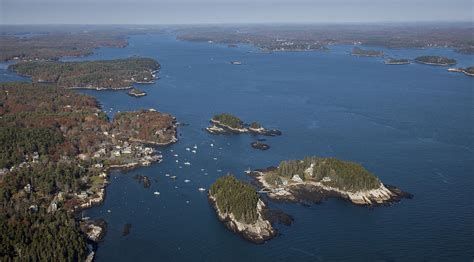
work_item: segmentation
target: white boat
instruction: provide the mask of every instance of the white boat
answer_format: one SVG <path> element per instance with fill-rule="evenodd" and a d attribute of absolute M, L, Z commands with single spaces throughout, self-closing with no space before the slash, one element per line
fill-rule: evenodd
<path fill-rule="evenodd" d="M 186 183 L 189 183 L 191 181 L 187 179 L 183 181 Z"/>
<path fill-rule="evenodd" d="M 214 144 L 211 143 L 210 146 L 213 147 L 214 147 Z"/>
<path fill-rule="evenodd" d="M 176 163 L 180 162 L 178 161 L 180 160 L 175 160 Z"/>
<path fill-rule="evenodd" d="M 174 179 L 178 178 L 176 177 L 178 176 L 172 176 L 169 178 Z"/>
<path fill-rule="evenodd" d="M 160 192 L 155 191 L 154 194 L 155 195 L 160 195 Z"/>
<path fill-rule="evenodd" d="M 189 162 L 184 162 L 184 165 L 191 165 L 191 163 Z"/>
<path fill-rule="evenodd" d="M 197 145 L 194 145 L 193 148 L 196 149 L 198 148 Z"/>
<path fill-rule="evenodd" d="M 201 192 L 207 191 L 206 190 L 206 189 L 201 187 L 197 189 Z"/>
<path fill-rule="evenodd" d="M 217 158 L 212 158 L 215 160 L 217 160 Z"/>
<path fill-rule="evenodd" d="M 177 157 L 178 157 L 178 154 L 175 154 L 172 156 Z"/>
<path fill-rule="evenodd" d="M 187 151 L 190 151 L 190 148 L 186 148 Z"/>
<path fill-rule="evenodd" d="M 195 150 L 190 151 L 193 153 L 197 153 L 197 151 Z"/>

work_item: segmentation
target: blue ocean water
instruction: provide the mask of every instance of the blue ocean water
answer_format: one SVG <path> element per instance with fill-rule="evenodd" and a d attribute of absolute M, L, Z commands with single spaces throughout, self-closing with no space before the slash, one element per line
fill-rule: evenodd
<path fill-rule="evenodd" d="M 163 67 L 155 84 L 137 86 L 149 93 L 146 97 L 134 98 L 121 91 L 79 91 L 96 97 L 112 118 L 114 112 L 150 108 L 171 113 L 188 126 L 179 127 L 179 143 L 160 149 L 164 156 L 164 162 L 126 172 L 113 171 L 105 202 L 85 212 L 86 216 L 107 219 L 108 232 L 97 253 L 97 261 L 428 261 L 472 261 L 474 256 L 474 115 L 473 78 L 449 72 L 445 68 L 414 64 L 399 66 L 384 66 L 382 58 L 361 58 L 348 55 L 353 46 L 332 46 L 330 52 L 296 52 L 264 54 L 253 47 L 244 45 L 234 48 L 216 44 L 177 41 L 173 35 L 139 35 L 130 37 L 130 45 L 123 49 L 101 48 L 88 57 L 67 60 L 113 59 L 138 55 L 157 59 Z M 208 188 L 216 178 L 230 171 L 243 180 L 251 180 L 243 174 L 243 170 L 277 165 L 281 160 L 301 158 L 308 155 L 329 156 L 358 162 L 380 177 L 382 181 L 414 194 L 415 198 L 388 207 L 368 208 L 355 206 L 343 201 L 334 199 L 308 207 L 295 204 L 278 204 L 270 202 L 270 207 L 281 209 L 295 218 L 293 226 L 276 225 L 281 235 L 262 245 L 254 245 L 227 230 L 218 220 L 204 193 L 198 191 L 199 187 Z M 212 115 L 222 112 L 233 113 L 247 122 L 258 121 L 267 127 L 282 130 L 283 136 L 266 138 L 272 149 L 261 151 L 252 149 L 249 144 L 259 138 L 250 135 L 228 136 L 214 136 L 203 131 Z M 456 53 L 448 49 L 383 49 L 390 56 L 408 58 L 429 54 L 450 56 L 460 61 L 458 66 L 474 66 L 473 57 Z M 152 181 L 151 188 L 145 189 L 132 178 L 135 174 L 148 175 Z M 0 67 L 0 80 L 5 81 L 23 79 Z M 132 223 L 131 234 L 123 238 L 122 230 L 125 223 Z M 196 155 L 185 149 L 194 145 L 198 147 Z M 229 64 L 233 60 L 243 61 L 241 66 Z M 164 174 L 176 175 L 178 180 L 172 180 Z M 191 166 L 183 165 L 188 160 Z"/>

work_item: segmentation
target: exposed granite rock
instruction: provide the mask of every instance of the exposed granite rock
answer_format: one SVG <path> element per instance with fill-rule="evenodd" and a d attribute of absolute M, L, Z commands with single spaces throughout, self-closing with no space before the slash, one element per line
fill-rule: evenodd
<path fill-rule="evenodd" d="M 312 203 L 320 203 L 327 198 L 334 197 L 341 198 L 357 205 L 370 206 L 390 205 L 391 204 L 399 201 L 404 198 L 411 199 L 413 195 L 405 192 L 393 186 L 385 185 L 381 183 L 379 188 L 363 191 L 353 192 L 340 190 L 340 189 L 327 186 L 319 182 L 309 181 L 289 183 L 285 185 L 273 186 L 266 182 L 264 178 L 264 172 L 258 171 L 248 172 L 248 174 L 255 178 L 257 184 L 266 192 L 269 199 L 276 201 L 287 202 Z"/>
<path fill-rule="evenodd" d="M 267 209 L 266 205 L 263 201 L 259 199 L 257 205 L 257 210 L 258 216 L 257 220 L 253 224 L 249 224 L 242 222 L 236 220 L 233 214 L 221 213 L 220 209 L 218 208 L 214 197 L 210 195 L 208 197 L 211 204 L 214 208 L 219 219 L 228 229 L 240 235 L 251 242 L 259 244 L 264 242 L 272 238 L 277 235 L 277 231 L 273 228 L 271 222 L 266 218 L 265 213 Z"/>

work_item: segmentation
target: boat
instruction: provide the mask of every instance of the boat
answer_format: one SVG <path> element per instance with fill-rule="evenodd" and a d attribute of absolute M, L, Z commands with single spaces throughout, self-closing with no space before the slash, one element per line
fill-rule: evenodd
<path fill-rule="evenodd" d="M 197 153 L 197 151 L 195 150 L 190 151 L 193 153 Z"/>
<path fill-rule="evenodd" d="M 197 145 L 194 145 L 193 148 L 196 149 L 198 148 Z"/>
<path fill-rule="evenodd" d="M 169 174 L 165 174 L 166 177 L 169 177 L 171 175 Z"/>
<path fill-rule="evenodd" d="M 206 190 L 206 189 L 201 187 L 197 189 L 201 192 L 207 191 Z"/>
<path fill-rule="evenodd" d="M 211 143 L 210 146 L 213 147 L 214 147 L 214 144 Z"/>
<path fill-rule="evenodd" d="M 176 177 L 178 176 L 172 176 L 169 178 L 174 179 L 178 178 Z"/>
<path fill-rule="evenodd" d="M 189 162 L 184 162 L 184 165 L 191 165 L 191 163 Z"/>
<path fill-rule="evenodd" d="M 178 154 L 175 154 L 172 156 L 177 157 L 178 157 Z"/>
<path fill-rule="evenodd" d="M 154 194 L 155 195 L 160 195 L 160 192 L 155 191 Z"/>
<path fill-rule="evenodd" d="M 189 183 L 191 181 L 187 179 L 183 181 L 186 183 Z"/>
<path fill-rule="evenodd" d="M 186 148 L 187 151 L 190 151 L 190 148 Z"/>
<path fill-rule="evenodd" d="M 231 61 L 230 63 L 233 65 L 240 65 L 243 63 L 239 61 Z"/>

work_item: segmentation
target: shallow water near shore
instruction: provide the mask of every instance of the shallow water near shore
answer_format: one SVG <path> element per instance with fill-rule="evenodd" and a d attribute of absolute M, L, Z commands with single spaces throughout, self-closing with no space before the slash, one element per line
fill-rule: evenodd
<path fill-rule="evenodd" d="M 179 127 L 179 142 L 161 149 L 164 162 L 128 171 L 112 171 L 105 202 L 84 212 L 85 216 L 105 219 L 108 223 L 108 232 L 97 253 L 97 261 L 386 261 L 470 261 L 474 256 L 474 122 L 473 77 L 447 72 L 447 68 L 414 64 L 385 66 L 382 58 L 365 58 L 348 55 L 353 46 L 332 46 L 330 52 L 299 52 L 266 54 L 253 47 L 244 45 L 234 49 L 223 45 L 177 41 L 173 35 L 140 35 L 131 37 L 129 46 L 123 49 L 100 48 L 92 56 L 67 60 L 114 59 L 138 55 L 157 59 L 162 67 L 156 84 L 137 84 L 149 95 L 139 98 L 130 97 L 123 91 L 78 91 L 96 97 L 111 118 L 115 112 L 148 108 L 171 113 L 187 126 Z M 309 207 L 293 204 L 278 204 L 270 202 L 270 207 L 281 209 L 296 218 L 292 226 L 276 225 L 281 235 L 262 245 L 255 245 L 230 232 L 218 220 L 206 197 L 206 193 L 197 191 L 199 187 L 208 188 L 217 177 L 232 171 L 239 179 L 251 180 L 243 174 L 244 170 L 277 165 L 281 160 L 301 158 L 308 155 L 329 156 L 361 163 L 385 183 L 399 187 L 416 196 L 389 207 L 365 208 L 334 199 Z M 249 145 L 260 137 L 246 134 L 235 136 L 209 134 L 203 130 L 212 116 L 222 112 L 235 114 L 247 122 L 258 121 L 266 127 L 282 130 L 283 136 L 265 138 L 271 148 L 265 151 L 255 150 Z M 460 67 L 474 65 L 473 56 L 459 54 L 447 49 L 383 49 L 388 55 L 400 58 L 412 58 L 425 54 L 444 55 L 457 59 Z M 0 81 L 26 80 L 0 68 Z M 132 177 L 138 174 L 151 178 L 151 188 L 145 188 Z M 122 236 L 123 226 L 128 223 L 134 225 L 129 235 Z M 229 61 L 242 61 L 242 65 L 231 65 Z M 185 149 L 197 146 L 196 154 Z M 164 174 L 177 175 L 176 181 Z"/>

